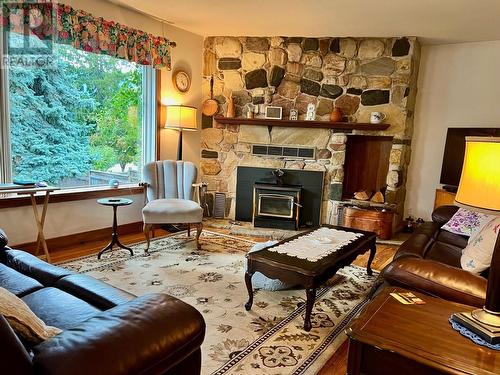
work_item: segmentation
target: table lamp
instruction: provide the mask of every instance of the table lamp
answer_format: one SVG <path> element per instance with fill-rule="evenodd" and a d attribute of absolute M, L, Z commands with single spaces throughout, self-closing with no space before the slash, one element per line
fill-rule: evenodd
<path fill-rule="evenodd" d="M 455 201 L 457 205 L 495 215 L 500 215 L 500 137 L 466 137 L 466 148 L 462 173 Z M 481 309 L 475 310 L 470 313 L 463 313 L 453 314 L 452 319 L 462 324 L 488 342 L 493 343 L 500 340 L 500 236 L 498 233 L 489 272 L 485 306 Z"/>
<path fill-rule="evenodd" d="M 164 128 L 169 129 L 174 129 L 179 131 L 178 145 L 177 152 L 177 160 L 182 160 L 182 148 L 183 140 L 182 133 L 184 130 L 191 131 L 197 131 L 197 110 L 195 107 L 179 105 L 170 105 L 166 107 L 166 120 Z"/>

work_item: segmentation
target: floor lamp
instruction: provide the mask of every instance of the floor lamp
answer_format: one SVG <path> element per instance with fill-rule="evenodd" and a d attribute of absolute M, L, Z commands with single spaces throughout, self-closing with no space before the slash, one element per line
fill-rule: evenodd
<path fill-rule="evenodd" d="M 496 215 L 500 215 L 500 137 L 466 137 L 466 148 L 463 169 L 455 201 L 457 205 L 482 211 Z M 500 342 L 500 235 L 498 233 L 489 271 L 485 305 L 482 309 L 475 310 L 470 313 L 461 313 L 453 314 L 452 319 L 465 326 L 490 343 Z"/>
<path fill-rule="evenodd" d="M 179 105 L 170 105 L 166 107 L 166 120 L 164 128 L 178 130 L 179 132 L 177 154 L 177 160 L 182 160 L 183 154 L 183 131 L 197 131 L 197 110 L 195 107 Z"/>

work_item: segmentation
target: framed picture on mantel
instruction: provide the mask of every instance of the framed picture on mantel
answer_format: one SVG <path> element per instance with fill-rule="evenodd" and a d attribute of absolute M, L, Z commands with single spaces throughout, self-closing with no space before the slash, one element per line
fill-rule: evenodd
<path fill-rule="evenodd" d="M 267 106 L 265 110 L 265 118 L 268 119 L 282 119 L 282 107 L 272 106 Z"/>

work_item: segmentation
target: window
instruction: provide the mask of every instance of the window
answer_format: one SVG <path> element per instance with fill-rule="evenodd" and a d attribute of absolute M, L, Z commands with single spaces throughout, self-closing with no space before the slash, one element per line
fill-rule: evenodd
<path fill-rule="evenodd" d="M 4 146 L 10 144 L 10 171 L 13 180 L 28 180 L 43 181 L 63 188 L 102 185 L 108 185 L 113 178 L 123 184 L 140 182 L 143 163 L 154 160 L 155 150 L 155 131 L 156 81 L 154 69 L 108 56 L 85 52 L 63 44 L 54 44 L 52 52 L 53 59 L 52 68 L 39 68 L 11 65 L 8 70 L 8 102 L 10 118 L 9 142 L 3 142 Z M 15 47 L 17 43 L 23 43 L 25 36 L 9 32 L 8 37 L 9 48 Z M 35 37 L 29 37 L 32 44 L 43 43 Z"/>

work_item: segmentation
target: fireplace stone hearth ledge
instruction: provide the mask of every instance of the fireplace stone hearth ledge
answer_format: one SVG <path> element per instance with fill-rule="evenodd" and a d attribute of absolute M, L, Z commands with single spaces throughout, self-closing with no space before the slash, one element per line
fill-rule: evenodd
<path fill-rule="evenodd" d="M 226 114 L 228 99 L 232 95 L 236 117 L 244 117 L 246 109 L 251 105 L 259 105 L 261 112 L 257 117 L 262 117 L 266 105 L 283 107 L 283 119 L 288 119 L 291 107 L 299 110 L 299 121 L 304 119 L 308 104 L 315 104 L 317 121 L 327 121 L 334 106 L 340 108 L 352 123 L 369 123 L 370 113 L 376 111 L 385 113 L 390 126 L 384 130 L 371 131 L 234 124 L 221 124 L 211 117 L 202 118 L 200 176 L 202 181 L 207 182 L 209 192 L 224 192 L 231 201 L 230 218 L 235 219 L 236 167 L 243 166 L 322 171 L 324 175 L 321 223 L 328 223 L 335 210 L 335 202 L 343 201 L 342 192 L 348 134 L 392 136 L 386 182 L 385 201 L 397 205 L 396 222 L 402 221 L 406 188 L 406 173 L 410 158 L 410 148 L 413 131 L 413 118 L 421 47 L 415 37 L 385 38 L 313 38 L 315 42 L 311 44 L 311 38 L 292 37 L 220 37 L 205 38 L 202 93 L 203 99 L 210 98 L 210 77 L 214 78 L 214 98 L 219 102 L 219 117 Z M 312 147 L 316 149 L 316 158 L 312 160 L 293 160 L 268 156 L 255 156 L 251 151 L 253 144 Z M 229 66 L 226 62 L 227 58 L 242 63 Z"/>

